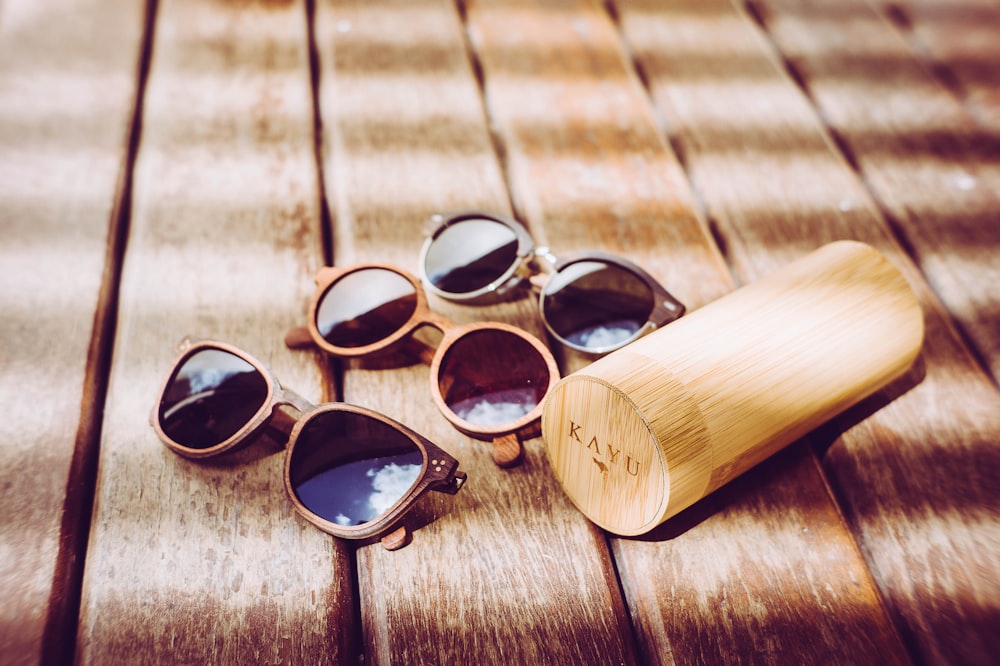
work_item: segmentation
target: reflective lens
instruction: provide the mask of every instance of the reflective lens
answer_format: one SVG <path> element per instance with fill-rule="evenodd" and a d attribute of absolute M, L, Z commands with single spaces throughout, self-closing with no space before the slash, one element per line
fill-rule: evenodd
<path fill-rule="evenodd" d="M 423 456 L 421 450 L 408 436 L 382 421 L 357 413 L 342 411 L 326 411 L 317 415 L 304 426 L 294 445 L 289 463 L 289 474 L 292 488 L 298 500 L 317 516 L 341 526 L 359 525 L 376 519 L 385 513 L 418 482 L 423 468 Z"/>
<path fill-rule="evenodd" d="M 448 350 L 440 365 L 438 384 L 445 403 L 459 417 L 473 424 L 484 426 L 500 425 L 512 422 L 527 414 L 539 404 L 548 388 L 550 376 L 547 364 L 538 351 L 524 338 L 505 331 L 487 329 L 470 333 L 457 340 Z"/>
<path fill-rule="evenodd" d="M 597 260 L 588 260 L 570 264 L 549 279 L 542 294 L 542 312 L 546 322 L 555 334 L 579 348 L 598 350 L 621 345 L 637 334 L 648 320 L 654 306 L 652 289 L 639 276 L 623 267 Z"/>
<path fill-rule="evenodd" d="M 160 403 L 158 414 L 160 427 L 168 437 L 179 444 L 192 449 L 206 449 L 222 443 L 250 422 L 267 399 L 268 389 L 266 380 L 256 368 L 245 360 L 229 352 L 217 349 L 204 349 L 194 353 L 183 362 L 168 383 Z"/>
<path fill-rule="evenodd" d="M 475 218 L 460 221 L 446 227 L 434 237 L 427 250 L 424 262 L 424 271 L 433 286 L 442 291 L 453 294 L 467 294 L 481 290 L 504 275 L 516 262 L 518 244 L 516 234 L 508 226 L 492 220 Z"/>
<path fill-rule="evenodd" d="M 417 295 L 413 284 L 403 276 L 393 271 L 380 268 L 366 268 L 349 273 L 338 280 L 327 289 L 317 309 L 316 323 L 322 337 L 333 345 L 346 348 L 363 347 L 377 342 L 387 337 L 404 325 L 415 312 L 417 305 Z"/>

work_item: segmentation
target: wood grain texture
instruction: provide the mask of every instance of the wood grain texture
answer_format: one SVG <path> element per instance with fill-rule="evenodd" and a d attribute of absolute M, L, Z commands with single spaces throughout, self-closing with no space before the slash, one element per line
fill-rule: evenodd
<path fill-rule="evenodd" d="M 893 243 L 888 226 L 827 133 L 800 89 L 787 77 L 773 47 L 745 11 L 727 2 L 667 3 L 655 8 L 643 3 L 620 2 L 624 31 L 711 215 L 718 224 L 737 271 L 744 280 L 753 280 L 821 239 L 852 238 L 878 245 L 904 272 L 924 306 L 927 333 L 919 385 L 884 406 L 878 400 L 817 435 L 826 450 L 822 462 L 893 617 L 916 659 L 933 663 L 986 663 L 996 651 L 998 592 L 996 576 L 997 530 L 997 458 L 994 446 L 1000 409 L 995 386 L 982 372 L 959 339 L 950 320 L 905 255 Z"/>
<path fill-rule="evenodd" d="M 354 614 L 348 548 L 297 516 L 283 489 L 281 443 L 266 440 L 211 462 L 184 461 L 161 444 L 147 422 L 159 385 L 174 356 L 173 346 L 185 335 L 216 338 L 240 346 L 264 362 L 289 387 L 315 402 L 323 396 L 323 381 L 313 355 L 292 356 L 281 340 L 309 292 L 309 277 L 320 262 L 318 189 L 314 154 L 306 14 L 303 3 L 235 3 L 176 0 L 159 3 L 151 71 L 146 92 L 143 139 L 135 170 L 134 207 L 122 281 L 121 309 L 101 455 L 95 511 L 84 586 L 77 657 L 81 663 L 332 663 L 353 660 Z"/>
<path fill-rule="evenodd" d="M 805 85 L 823 117 L 848 153 L 928 281 L 996 380 L 1000 380 L 1000 292 L 993 287 L 1000 279 L 1000 264 L 995 257 L 1000 240 L 1000 142 L 989 130 L 979 129 L 962 104 L 913 54 L 904 38 L 865 2 L 800 5 L 795 2 L 756 2 L 783 58 Z M 870 103 L 875 94 L 881 103 Z"/>
<path fill-rule="evenodd" d="M 81 472 L 79 458 L 95 442 L 100 406 L 89 381 L 104 370 L 87 364 L 102 285 L 105 256 L 124 173 L 142 31 L 142 7 L 130 2 L 29 2 L 5 2 L 0 5 L 0 295 L 0 396 L 6 409 L 0 430 L 0 584 L 5 598 L 0 615 L 0 662 L 37 664 L 47 649 L 59 652 L 54 642 L 71 642 L 76 614 L 70 603 L 73 561 L 83 553 L 75 551 L 72 530 L 82 529 L 89 479 L 73 476 Z"/>
<path fill-rule="evenodd" d="M 436 409 L 429 391 L 427 365 L 381 368 L 354 361 L 344 370 L 344 398 L 383 411 L 429 437 L 460 460 L 470 477 L 458 496 L 427 498 L 411 545 L 393 554 L 372 546 L 357 552 L 365 663 L 630 663 L 634 658 L 628 619 L 604 538 L 568 501 L 548 475 L 539 438 L 525 441 L 525 461 L 510 470 L 499 469 L 490 458 L 490 444 L 463 437 Z M 329 200 L 334 214 L 334 263 L 341 266 L 363 261 L 390 262 L 415 271 L 426 219 L 435 212 L 479 207 L 506 213 L 510 206 L 502 172 L 493 147 L 477 83 L 465 49 L 462 24 L 453 2 L 414 2 L 319 2 L 316 15 L 317 42 L 322 64 L 321 94 Z M 456 321 L 502 320 L 542 334 L 535 304 L 526 300 L 485 308 L 462 307 L 431 299 L 431 309 Z"/>
<path fill-rule="evenodd" d="M 732 289 L 732 282 L 697 212 L 698 204 L 654 120 L 654 115 L 608 13 L 596 2 L 475 2 L 468 5 L 469 36 L 483 73 L 488 111 L 503 147 L 514 199 L 538 238 L 556 249 L 599 249 L 622 253 L 642 264 L 692 309 Z M 863 564 L 809 452 L 798 447 L 784 459 L 786 474 L 759 471 L 743 486 L 705 501 L 643 540 L 614 539 L 611 543 L 645 663 L 735 663 L 748 660 L 817 662 L 842 654 L 845 661 L 867 659 L 874 644 L 891 664 L 906 660 Z M 826 551 L 815 552 L 812 531 L 821 527 Z M 809 497 L 807 514 L 788 500 Z M 568 367 L 579 367 L 579 359 L 569 359 Z"/>
<path fill-rule="evenodd" d="M 95 663 L 994 663 L 1000 642 L 1000 392 L 997 388 L 997 22 L 998 0 L 147 0 L 0 0 L 0 395 L 10 407 L 0 431 L 0 555 L 0 663 Z M 429 367 L 398 358 L 340 363 L 283 346 L 286 328 L 303 324 L 315 270 L 325 262 L 388 261 L 414 271 L 428 214 L 475 206 L 516 215 L 557 256 L 587 248 L 624 254 L 659 278 L 692 312 L 833 240 L 860 239 L 877 247 L 902 271 L 925 309 L 926 343 L 915 371 L 639 538 L 613 538 L 590 523 L 562 493 L 537 438 L 527 440 L 523 465 L 502 471 L 490 460 L 490 445 L 461 435 L 439 414 L 427 389 Z M 185 333 L 236 342 L 269 365 L 286 386 L 313 400 L 340 395 L 404 421 L 457 456 L 470 479 L 458 495 L 425 497 L 409 518 L 414 542 L 397 552 L 334 540 L 298 517 L 283 492 L 281 443 L 269 437 L 215 462 L 184 461 L 166 450 L 145 421 L 176 344 Z M 431 301 L 432 310 L 457 322 L 502 319 L 545 337 L 533 297 L 482 308 Z M 551 344 L 565 374 L 592 361 Z M 144 10 L 155 37 L 145 95 Z M 71 637 L 77 592 L 82 596 L 76 644 Z M 126 252 L 117 224 L 132 223 Z M 739 343 L 740 321 L 721 331 Z M 97 484 L 89 533 L 89 491 Z"/>

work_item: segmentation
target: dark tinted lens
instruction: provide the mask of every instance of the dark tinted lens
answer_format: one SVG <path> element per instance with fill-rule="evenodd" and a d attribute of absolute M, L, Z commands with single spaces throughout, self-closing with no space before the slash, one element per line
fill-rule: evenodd
<path fill-rule="evenodd" d="M 293 450 L 289 468 L 291 484 L 296 496 L 311 512 L 328 521 L 343 526 L 359 525 L 378 518 L 407 493 L 419 480 L 423 466 L 423 457 L 420 448 L 406 435 L 389 425 L 373 418 L 351 412 L 330 411 L 321 413 L 309 421 L 300 433 Z"/>
<path fill-rule="evenodd" d="M 386 338 L 406 323 L 417 309 L 417 295 L 413 284 L 403 276 L 395 272 L 379 268 L 370 268 L 355 271 L 345 275 L 328 288 L 319 304 L 316 323 L 320 333 L 328 342 L 338 347 L 351 348 L 367 346 Z"/>
<path fill-rule="evenodd" d="M 526 340 L 507 331 L 487 329 L 473 332 L 461 338 L 451 346 L 441 363 L 438 384 L 445 402 L 453 412 L 466 421 L 483 426 L 499 425 L 515 421 L 529 412 L 539 404 L 548 388 L 550 375 L 545 361 L 538 351 Z"/>
<path fill-rule="evenodd" d="M 158 410 L 160 426 L 166 435 L 179 444 L 194 449 L 206 449 L 224 442 L 250 421 L 267 399 L 267 382 L 258 370 L 247 361 L 231 353 L 217 349 L 203 349 L 185 359 L 167 385 Z"/>
<path fill-rule="evenodd" d="M 517 255 L 517 236 L 508 226 L 489 219 L 467 219 L 450 225 L 435 236 L 426 253 L 424 271 L 431 283 L 439 290 L 457 295 L 478 291 L 499 278 L 514 265 Z"/>
<path fill-rule="evenodd" d="M 636 334 L 648 320 L 653 307 L 653 293 L 645 281 L 631 271 L 619 266 L 601 261 L 589 260 L 571 264 L 550 278 L 544 289 L 542 306 L 545 320 L 556 334 L 576 346 L 588 349 L 604 349 L 624 343 Z"/>

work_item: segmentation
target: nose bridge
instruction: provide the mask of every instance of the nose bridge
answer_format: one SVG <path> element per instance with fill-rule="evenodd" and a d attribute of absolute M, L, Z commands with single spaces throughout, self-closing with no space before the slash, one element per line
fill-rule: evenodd
<path fill-rule="evenodd" d="M 552 272 L 559 261 L 558 257 L 554 254 L 550 247 L 546 246 L 535 246 L 533 253 L 534 257 L 540 259 L 546 264 L 547 272 Z"/>
<path fill-rule="evenodd" d="M 274 399 L 274 404 L 276 408 L 282 406 L 289 406 L 302 413 L 312 409 L 315 405 L 294 391 L 281 386 L 279 382 L 276 388 L 276 393 Z"/>

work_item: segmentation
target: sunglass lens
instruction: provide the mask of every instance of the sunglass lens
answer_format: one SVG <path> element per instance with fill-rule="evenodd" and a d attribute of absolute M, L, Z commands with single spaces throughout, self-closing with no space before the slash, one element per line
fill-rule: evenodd
<path fill-rule="evenodd" d="M 438 233 L 428 247 L 424 261 L 424 271 L 431 284 L 441 291 L 457 295 L 472 293 L 484 288 L 501 277 L 515 264 L 518 246 L 517 237 L 513 230 L 502 223 L 490 219 L 472 218 L 456 222 L 446 227 Z"/>
<path fill-rule="evenodd" d="M 316 320 L 317 327 L 324 339 L 333 345 L 345 348 L 363 347 L 377 342 L 387 337 L 404 325 L 415 312 L 417 305 L 417 294 L 414 286 L 408 279 L 396 272 L 380 268 L 367 268 L 348 273 L 328 288 L 318 306 Z"/>
<path fill-rule="evenodd" d="M 206 449 L 222 443 L 250 422 L 266 401 L 268 392 L 267 381 L 255 367 L 245 360 L 229 352 L 217 349 L 204 349 L 194 353 L 182 362 L 166 386 L 158 411 L 159 424 L 163 432 L 175 442 L 191 449 Z"/>
<path fill-rule="evenodd" d="M 637 334 L 647 321 L 653 308 L 653 292 L 647 283 L 633 272 L 623 267 L 602 261 L 588 260 L 571 264 L 550 278 L 543 291 L 542 308 L 544 319 L 555 334 L 579 348 L 596 350 L 612 348 L 624 343 Z"/>
<path fill-rule="evenodd" d="M 549 385 L 550 373 L 547 364 L 538 351 L 524 338 L 505 331 L 485 329 L 470 333 L 459 339 L 450 347 L 441 363 L 438 379 L 439 388 L 446 404 L 456 415 L 468 422 L 482 426 L 500 425 L 514 421 L 528 413 L 540 403 Z"/>
<path fill-rule="evenodd" d="M 423 466 L 423 452 L 408 436 L 382 421 L 360 414 L 344 411 L 326 411 L 317 415 L 304 426 L 295 443 L 289 463 L 290 482 L 296 497 L 311 512 L 327 521 L 343 526 L 359 525 L 377 519 L 408 493 L 419 480 Z"/>

